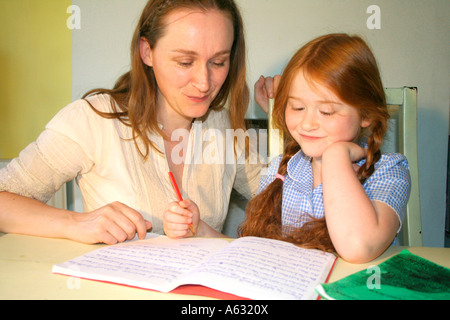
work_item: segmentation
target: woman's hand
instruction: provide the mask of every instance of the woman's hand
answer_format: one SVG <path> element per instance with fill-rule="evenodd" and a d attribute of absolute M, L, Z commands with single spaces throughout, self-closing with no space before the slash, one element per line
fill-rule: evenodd
<path fill-rule="evenodd" d="M 170 203 L 168 208 L 165 212 L 163 218 L 164 231 L 167 236 L 171 238 L 177 238 L 190 237 L 194 236 L 190 229 L 189 225 L 192 224 L 194 230 L 198 228 L 199 223 L 200 219 L 200 215 L 198 207 L 193 201 L 189 200 L 182 200 L 184 201 Z"/>
<path fill-rule="evenodd" d="M 261 76 L 255 84 L 254 89 L 254 96 L 255 100 L 261 108 L 268 114 L 269 108 L 269 99 L 273 99 L 279 84 L 281 76 L 277 75 L 274 77 L 267 77 Z"/>
<path fill-rule="evenodd" d="M 70 229 L 70 238 L 74 240 L 90 244 L 97 243 L 114 244 L 133 239 L 137 234 L 140 239 L 144 239 L 146 235 L 147 230 L 151 228 L 151 223 L 145 220 L 140 213 L 124 204 L 119 202 L 114 202 L 91 212 L 85 213 L 72 213 L 72 221 L 75 222 Z"/>

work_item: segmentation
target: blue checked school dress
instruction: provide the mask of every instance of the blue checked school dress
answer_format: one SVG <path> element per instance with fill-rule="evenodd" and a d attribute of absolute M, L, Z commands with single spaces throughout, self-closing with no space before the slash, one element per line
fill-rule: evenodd
<path fill-rule="evenodd" d="M 324 218 L 323 192 L 321 185 L 313 189 L 313 178 L 310 157 L 306 156 L 301 150 L 297 154 L 292 157 L 288 163 L 287 172 L 283 186 L 282 203 L 282 220 L 283 230 L 288 231 L 294 228 L 299 228 L 309 219 L 308 215 L 317 218 Z M 380 201 L 392 207 L 398 216 L 400 223 L 399 233 L 401 228 L 410 192 L 410 188 L 411 182 L 408 163 L 406 157 L 401 154 L 395 153 L 382 154 L 381 158 L 375 165 L 375 172 L 364 182 L 363 187 L 370 199 Z M 275 180 L 275 175 L 278 171 L 282 157 L 281 155 L 273 159 L 265 175 L 262 176 L 259 187 L 258 193 L 265 189 L 269 184 Z M 365 162 L 365 158 L 357 163 L 360 167 Z"/>

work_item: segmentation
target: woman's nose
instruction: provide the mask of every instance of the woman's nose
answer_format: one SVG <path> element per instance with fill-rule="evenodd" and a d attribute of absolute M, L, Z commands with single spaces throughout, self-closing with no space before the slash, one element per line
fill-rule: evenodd
<path fill-rule="evenodd" d="M 205 93 L 209 91 L 210 87 L 210 72 L 208 68 L 208 66 L 204 65 L 197 67 L 194 74 L 192 83 L 195 88 L 196 88 L 201 92 Z"/>

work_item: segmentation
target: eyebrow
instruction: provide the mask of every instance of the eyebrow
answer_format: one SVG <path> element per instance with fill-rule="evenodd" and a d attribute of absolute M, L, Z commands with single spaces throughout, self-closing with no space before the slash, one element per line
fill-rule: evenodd
<path fill-rule="evenodd" d="M 342 103 L 337 101 L 329 100 L 318 100 L 317 102 L 319 105 L 324 104 L 333 104 L 342 105 Z M 292 96 L 288 96 L 288 100 L 290 99 L 299 101 L 304 104 L 303 99 L 302 99 L 299 97 Z"/>
<path fill-rule="evenodd" d="M 194 51 L 190 50 L 178 49 L 176 49 L 171 52 L 175 53 L 179 53 L 192 56 L 198 56 L 198 53 Z M 220 51 L 215 54 L 214 54 L 212 58 L 215 58 L 220 56 L 227 55 L 231 54 L 231 50 L 222 50 L 224 51 Z"/>

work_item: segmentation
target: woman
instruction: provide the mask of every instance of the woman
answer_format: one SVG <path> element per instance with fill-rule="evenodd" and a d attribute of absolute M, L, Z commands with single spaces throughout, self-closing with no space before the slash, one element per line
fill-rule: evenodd
<path fill-rule="evenodd" d="M 248 89 L 245 82 L 245 46 L 242 21 L 238 9 L 232 0 L 151 0 L 144 9 L 132 41 L 131 50 L 131 70 L 119 78 L 113 90 L 99 89 L 87 93 L 82 100 L 76 101 L 65 108 L 48 124 L 44 132 L 0 173 L 0 202 L 0 230 L 4 232 L 73 239 L 80 242 L 114 244 L 137 236 L 142 239 L 148 229 L 174 237 L 193 236 L 187 226 L 192 222 L 190 216 L 179 215 L 170 203 L 176 198 L 167 173 L 172 171 L 186 201 L 176 206 L 195 205 L 202 215 L 194 220 L 194 231 L 201 236 L 218 236 L 225 219 L 232 187 L 249 197 L 257 190 L 260 165 L 239 165 L 237 160 L 227 164 L 224 159 L 208 164 L 198 161 L 191 161 L 195 152 L 211 146 L 219 148 L 221 141 L 204 139 L 204 132 L 212 128 L 222 131 L 244 127 L 244 117 L 248 103 Z M 71 212 L 50 207 L 44 204 L 60 186 L 76 177 L 83 195 L 85 213 Z M 245 158 L 247 149 L 242 143 L 235 145 L 236 158 Z M 188 133 L 178 140 L 180 131 Z M 224 108 L 229 99 L 229 110 Z"/>

